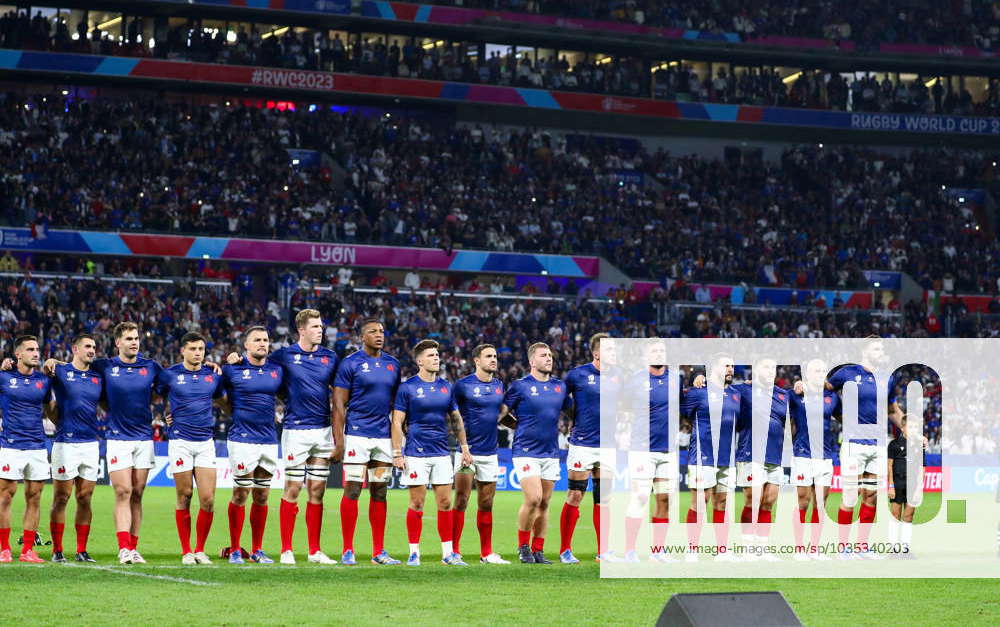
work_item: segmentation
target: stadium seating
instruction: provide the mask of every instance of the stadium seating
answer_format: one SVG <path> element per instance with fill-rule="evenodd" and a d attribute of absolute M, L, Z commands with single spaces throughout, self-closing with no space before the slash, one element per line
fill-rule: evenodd
<path fill-rule="evenodd" d="M 573 17 L 621 21 L 653 26 L 671 27 L 712 32 L 735 32 L 745 39 L 770 36 L 851 40 L 864 44 L 907 42 L 943 45 L 967 45 L 989 50 L 1000 45 L 1000 15 L 994 3 L 983 1 L 966 2 L 958 11 L 951 2 L 925 3 L 918 5 L 901 0 L 873 3 L 856 0 L 829 2 L 821 0 L 802 0 L 798 1 L 764 0 L 749 3 L 736 0 L 720 0 L 709 3 L 695 3 L 676 0 L 431 0 L 423 4 L 432 4 L 527 12 Z"/>
<path fill-rule="evenodd" d="M 688 64 L 664 63 L 650 75 L 649 65 L 641 59 L 616 54 L 603 60 L 590 55 L 570 64 L 565 55 L 533 58 L 495 51 L 471 61 L 465 51 L 478 45 L 455 42 L 425 48 L 416 37 L 393 36 L 341 38 L 324 30 L 288 30 L 274 37 L 264 27 L 238 30 L 231 42 L 221 30 L 211 34 L 193 21 L 171 29 L 165 41 L 152 50 L 131 37 L 121 42 L 98 32 L 88 34 L 85 23 L 76 25 L 76 40 L 70 37 L 70 26 L 62 19 L 53 24 L 46 18 L 8 12 L 0 21 L 0 46 L 102 55 L 153 57 L 200 62 L 292 68 L 501 85 L 690 101 L 872 112 L 927 113 L 979 116 L 1000 116 L 1000 86 L 991 78 L 980 99 L 951 81 L 931 76 L 904 80 L 885 75 L 881 80 L 870 74 L 849 79 L 836 72 L 802 71 L 792 80 L 771 69 L 717 69 L 713 75 L 700 74 Z M 686 27 L 713 30 L 717 27 L 700 23 Z M 804 13 L 796 16 L 795 25 L 804 24 Z M 577 3 L 564 3 L 567 9 Z"/>
<path fill-rule="evenodd" d="M 990 186 L 997 176 L 996 155 L 946 150 L 882 151 L 866 148 L 801 146 L 787 149 L 780 163 L 720 161 L 648 150 L 638 141 L 612 141 L 540 131 L 458 126 L 445 119 L 319 111 L 261 109 L 236 105 L 191 107 L 139 99 L 97 101 L 8 97 L 0 106 L 0 125 L 8 131 L 0 142 L 0 156 L 18 176 L 6 177 L 0 223 L 105 230 L 171 232 L 418 246 L 604 255 L 634 279 L 682 278 L 686 280 L 850 288 L 858 285 L 860 268 L 908 271 L 926 290 L 945 279 L 962 292 L 996 293 L 1000 276 L 1000 249 L 972 205 L 958 203 L 943 188 Z M 342 168 L 342 182 L 327 168 L 291 167 L 286 148 L 326 150 Z"/>

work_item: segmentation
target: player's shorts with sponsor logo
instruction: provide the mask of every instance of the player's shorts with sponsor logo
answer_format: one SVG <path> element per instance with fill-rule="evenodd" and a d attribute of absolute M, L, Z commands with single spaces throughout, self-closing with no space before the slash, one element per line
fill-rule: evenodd
<path fill-rule="evenodd" d="M 78 477 L 88 481 L 97 481 L 100 461 L 99 443 L 95 441 L 82 443 L 54 442 L 51 455 L 52 480 L 68 481 Z"/>
<path fill-rule="evenodd" d="M 392 463 L 392 447 L 390 438 L 372 438 L 347 434 L 345 438 L 345 445 L 344 464 L 366 464 L 370 461 Z"/>
<path fill-rule="evenodd" d="M 679 470 L 676 452 L 659 452 L 629 451 L 628 456 L 629 477 L 633 480 L 666 480 L 672 485 L 678 480 Z"/>
<path fill-rule="evenodd" d="M 0 448 L 0 479 L 13 480 L 44 481 L 49 479 L 51 475 L 51 469 L 46 448 L 31 449 Z"/>
<path fill-rule="evenodd" d="M 168 455 L 170 467 L 174 473 L 190 471 L 196 468 L 216 468 L 215 442 L 211 439 L 203 441 L 193 441 L 178 439 L 168 441 Z"/>
<path fill-rule="evenodd" d="M 495 483 L 499 475 L 499 466 L 498 455 L 472 455 L 473 464 L 467 467 L 462 465 L 461 453 L 454 453 L 454 472 L 456 475 L 462 473 L 469 473 L 475 475 L 475 480 L 479 482 L 488 482 Z"/>
<path fill-rule="evenodd" d="M 733 474 L 729 466 L 716 466 L 694 465 L 689 464 L 687 482 L 689 489 L 707 489 L 715 487 L 717 485 L 723 488 L 732 488 L 734 484 L 733 479 Z"/>
<path fill-rule="evenodd" d="M 516 457 L 512 458 L 513 469 L 521 480 L 531 477 L 539 477 L 544 480 L 551 481 L 558 481 L 561 475 L 560 466 L 560 462 L 558 458 Z"/>
<path fill-rule="evenodd" d="M 328 458 L 333 454 L 334 446 L 332 427 L 311 429 L 295 429 L 285 428 L 282 433 L 281 442 L 281 451 L 285 468 L 295 467 L 305 464 L 309 457 Z"/>
<path fill-rule="evenodd" d="M 277 444 L 264 444 L 240 442 L 229 440 L 228 445 L 228 456 L 230 467 L 234 475 L 241 476 L 252 474 L 258 467 L 274 476 L 278 468 L 279 452 Z"/>
<path fill-rule="evenodd" d="M 407 456 L 405 460 L 405 468 L 402 475 L 402 484 L 406 486 L 445 485 L 451 484 L 454 478 L 454 471 L 452 462 L 449 456 L 419 457 Z"/>
<path fill-rule="evenodd" d="M 567 471 L 587 471 L 600 470 L 610 472 L 614 471 L 615 450 L 611 449 L 570 444 L 568 449 L 567 460 Z"/>
<path fill-rule="evenodd" d="M 848 441 L 842 444 L 840 457 L 841 461 L 841 476 L 854 476 L 869 473 L 877 475 L 885 475 L 887 468 L 887 452 L 885 447 Z"/>
<path fill-rule="evenodd" d="M 140 469 L 152 469 L 155 465 L 155 455 L 154 442 L 150 440 L 106 440 L 106 457 L 109 473 L 115 471 L 131 468 Z"/>
<path fill-rule="evenodd" d="M 815 459 L 807 457 L 793 457 L 791 469 L 791 483 L 802 487 L 815 485 L 822 487 L 828 487 L 832 485 L 833 473 L 833 459 Z"/>
<path fill-rule="evenodd" d="M 767 483 L 781 486 L 784 482 L 784 475 L 782 466 L 779 464 L 772 464 L 752 461 L 750 462 L 736 462 L 736 483 L 737 487 L 748 487 L 756 485 L 758 486 Z"/>

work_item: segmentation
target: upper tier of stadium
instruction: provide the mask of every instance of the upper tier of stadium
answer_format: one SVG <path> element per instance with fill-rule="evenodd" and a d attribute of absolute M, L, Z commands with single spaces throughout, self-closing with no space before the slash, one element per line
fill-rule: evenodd
<path fill-rule="evenodd" d="M 959 65 L 947 69 L 947 75 L 924 71 L 876 71 L 871 67 L 816 69 L 742 60 L 735 54 L 730 62 L 695 61 L 688 57 L 636 55 L 609 48 L 601 53 L 484 43 L 473 39 L 461 40 L 335 30 L 313 26 L 282 27 L 258 22 L 216 24 L 212 21 L 177 18 L 153 29 L 153 19 L 129 16 L 97 24 L 94 17 L 84 13 L 48 17 L 10 11 L 0 17 L 0 48 L 39 50 L 322 71 L 592 93 L 676 101 L 804 108 L 822 110 L 1000 117 L 1000 85 L 990 76 L 966 76 Z"/>

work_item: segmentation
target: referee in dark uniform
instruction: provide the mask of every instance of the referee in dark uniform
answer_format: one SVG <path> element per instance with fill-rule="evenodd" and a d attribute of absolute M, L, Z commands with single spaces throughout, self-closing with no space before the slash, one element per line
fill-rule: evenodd
<path fill-rule="evenodd" d="M 921 440 L 922 434 L 916 432 L 916 424 L 912 430 L 908 426 L 907 415 L 901 417 L 901 428 L 898 435 L 889 443 L 887 454 L 889 475 L 891 479 L 888 490 L 891 514 L 889 539 L 890 543 L 900 543 L 900 551 L 893 550 L 893 555 L 902 559 L 910 559 L 914 557 L 911 549 L 912 535 L 912 523 L 915 510 L 922 502 L 924 469 L 926 457 Z M 908 440 L 912 441 L 921 453 L 921 462 L 912 497 L 908 499 L 907 478 L 907 456 Z"/>

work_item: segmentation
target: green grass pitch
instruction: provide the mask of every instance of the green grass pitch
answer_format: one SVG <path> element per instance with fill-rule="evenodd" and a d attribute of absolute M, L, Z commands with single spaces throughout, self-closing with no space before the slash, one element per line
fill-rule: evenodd
<path fill-rule="evenodd" d="M 14 615 L 33 624 L 180 624 L 241 625 L 366 624 L 389 621 L 406 624 L 440 624 L 445 621 L 471 625 L 523 624 L 622 625 L 652 625 L 670 595 L 681 592 L 781 590 L 806 625 L 1000 625 L 1000 583 L 996 580 L 961 580 L 783 579 L 601 580 L 594 557 L 595 545 L 588 494 L 576 532 L 574 549 L 583 562 L 575 566 L 480 565 L 476 559 L 468 568 L 445 567 L 438 562 L 439 551 L 432 503 L 425 515 L 422 568 L 378 567 L 367 562 L 371 544 L 363 495 L 356 543 L 360 563 L 357 567 L 305 565 L 305 524 L 301 513 L 295 530 L 299 566 L 232 566 L 218 558 L 212 566 L 181 567 L 173 513 L 174 491 L 170 488 L 148 488 L 140 549 L 151 564 L 144 566 L 117 566 L 111 511 L 113 494 L 108 486 L 97 487 L 90 550 L 98 566 L 9 564 L 0 566 L 0 589 L 6 603 L 7 625 Z M 494 548 L 508 558 L 514 557 L 516 511 L 520 501 L 519 492 L 498 493 L 495 509 Z M 405 559 L 405 491 L 390 491 L 387 548 L 395 557 Z M 340 557 L 339 489 L 327 492 L 323 544 L 328 555 Z M 218 491 L 217 512 L 209 543 L 211 555 L 229 541 L 226 512 L 229 490 Z M 264 550 L 278 558 L 278 491 L 273 492 Z M 564 496 L 560 492 L 553 496 L 547 552 L 554 559 L 558 544 L 558 515 Z M 477 556 L 478 542 L 474 510 L 469 509 L 462 546 L 469 558 Z M 47 485 L 43 497 L 42 530 L 47 539 L 51 488 Z M 19 534 L 23 498 L 19 488 L 13 514 L 13 534 Z M 71 502 L 64 544 L 70 552 L 75 545 Z M 41 547 L 40 556 L 50 558 L 49 547 Z M 243 544 L 249 544 L 248 523 Z"/>

